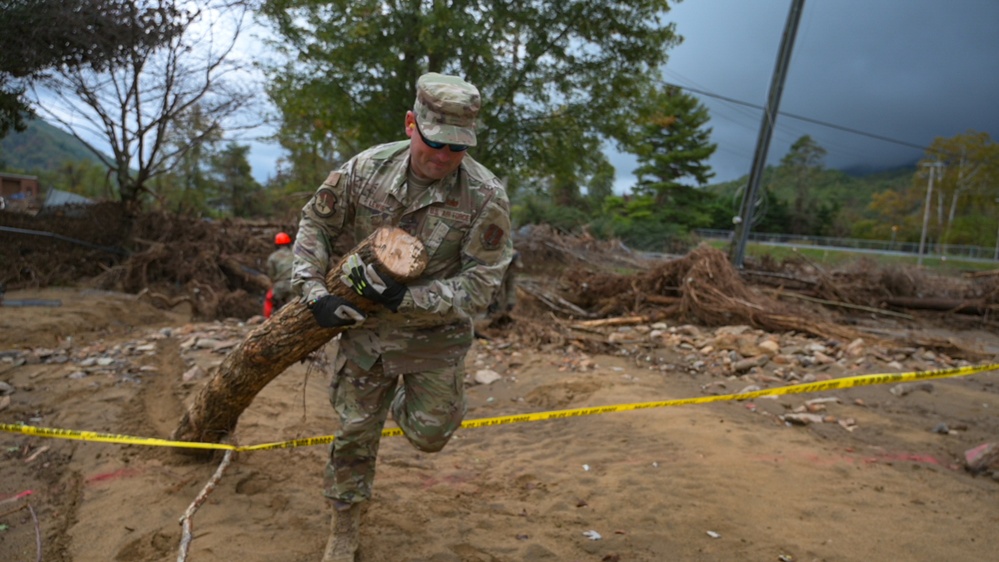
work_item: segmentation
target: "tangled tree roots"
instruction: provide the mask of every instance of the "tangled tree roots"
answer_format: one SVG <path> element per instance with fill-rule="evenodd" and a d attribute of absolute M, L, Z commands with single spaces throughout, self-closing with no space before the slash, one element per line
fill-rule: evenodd
<path fill-rule="evenodd" d="M 567 298 L 583 309 L 598 309 L 598 316 L 617 315 L 643 315 L 652 320 L 666 320 L 710 326 L 744 324 L 765 330 L 782 331 L 794 330 L 824 337 L 848 340 L 858 337 L 858 333 L 842 326 L 811 317 L 802 317 L 799 311 L 748 287 L 722 252 L 703 244 L 682 258 L 662 263 L 643 273 L 626 277 L 603 273 L 566 275 L 563 281 Z"/>
<path fill-rule="evenodd" d="M 63 208 L 56 213 L 32 215 L 0 212 L 0 226 L 9 227 L 1 234 L 0 262 L 6 266 L 0 273 L 0 283 L 6 283 L 8 290 L 32 287 L 63 286 L 84 283 L 94 288 L 138 294 L 145 293 L 153 304 L 166 307 L 168 303 L 186 302 L 197 319 L 246 318 L 261 312 L 262 297 L 271 283 L 263 274 L 268 254 L 273 250 L 273 234 L 280 230 L 293 232 L 293 225 L 268 222 L 230 219 L 213 221 L 156 211 L 131 215 L 116 203 L 101 203 L 95 205 Z"/>

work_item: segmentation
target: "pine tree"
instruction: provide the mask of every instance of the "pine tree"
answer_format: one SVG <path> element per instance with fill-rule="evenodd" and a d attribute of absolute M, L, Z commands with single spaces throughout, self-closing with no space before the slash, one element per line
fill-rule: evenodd
<path fill-rule="evenodd" d="M 635 171 L 638 181 L 636 193 L 654 196 L 657 205 L 667 204 L 677 206 L 700 199 L 692 183 L 703 186 L 714 174 L 707 162 L 718 146 L 710 142 L 711 128 L 704 128 L 709 119 L 708 111 L 697 99 L 675 87 L 667 87 L 650 99 L 637 128 L 632 134 L 631 149 L 637 156 L 639 164 Z"/>

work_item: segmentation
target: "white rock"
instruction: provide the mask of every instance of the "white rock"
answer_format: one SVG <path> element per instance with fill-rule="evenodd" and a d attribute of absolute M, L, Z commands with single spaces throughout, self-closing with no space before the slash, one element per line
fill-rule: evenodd
<path fill-rule="evenodd" d="M 201 349 L 214 349 L 218 348 L 221 342 L 219 340 L 211 338 L 199 338 L 196 343 L 194 347 Z"/>
<path fill-rule="evenodd" d="M 182 375 L 182 380 L 185 382 L 190 382 L 201 378 L 205 376 L 205 372 L 200 366 L 196 365 L 191 368 Z"/>
<path fill-rule="evenodd" d="M 864 340 L 861 338 L 857 338 L 849 343 L 846 348 L 846 353 L 851 356 L 856 356 L 860 355 L 864 353 Z"/>
<path fill-rule="evenodd" d="M 715 331 L 716 335 L 730 334 L 735 335 L 739 335 L 744 333 L 751 328 L 746 325 L 733 325 L 731 326 L 724 326 L 720 327 Z"/>
<path fill-rule="evenodd" d="M 487 385 L 502 379 L 502 376 L 496 372 L 488 369 L 477 370 L 474 376 L 475 383 Z"/>
<path fill-rule="evenodd" d="M 780 352 L 780 345 L 777 341 L 771 340 L 763 340 L 757 345 L 761 350 L 768 355 L 773 356 L 777 356 Z"/>

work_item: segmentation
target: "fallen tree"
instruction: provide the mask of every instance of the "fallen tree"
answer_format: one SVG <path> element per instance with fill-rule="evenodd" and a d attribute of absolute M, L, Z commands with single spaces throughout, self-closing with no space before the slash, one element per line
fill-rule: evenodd
<path fill-rule="evenodd" d="M 286 305 L 247 335 L 245 339 L 231 351 L 199 392 L 171 436 L 174 441 L 218 443 L 234 430 L 241 414 L 267 384 L 293 364 L 305 358 L 343 330 L 339 328 L 323 328 L 318 325 L 311 313 L 303 303 L 296 301 Z M 351 253 L 358 253 L 366 263 L 377 263 L 392 277 L 401 282 L 408 282 L 420 277 L 427 263 L 427 253 L 419 240 L 399 228 L 381 228 L 358 244 Z M 326 284 L 330 292 L 348 300 L 368 313 L 378 306 L 357 294 L 338 280 L 346 257 L 327 273 Z M 192 448 L 182 450 L 186 452 L 196 452 Z"/>
<path fill-rule="evenodd" d="M 939 311 L 980 315 L 999 311 L 999 306 L 986 304 L 983 299 L 973 300 L 938 297 L 896 297 L 885 298 L 885 304 L 892 307 L 922 310 Z"/>

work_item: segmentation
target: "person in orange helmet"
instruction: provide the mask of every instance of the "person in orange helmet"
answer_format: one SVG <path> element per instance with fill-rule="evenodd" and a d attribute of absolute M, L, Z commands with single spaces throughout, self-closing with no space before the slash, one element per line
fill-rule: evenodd
<path fill-rule="evenodd" d="M 278 232 L 275 236 L 274 242 L 276 249 L 269 256 L 267 262 L 267 273 L 272 283 L 272 287 L 268 294 L 264 309 L 264 316 L 268 317 L 287 303 L 292 297 L 291 275 L 294 258 L 292 247 L 292 238 L 286 232 Z"/>

